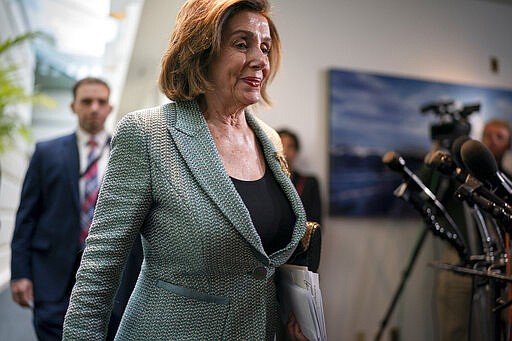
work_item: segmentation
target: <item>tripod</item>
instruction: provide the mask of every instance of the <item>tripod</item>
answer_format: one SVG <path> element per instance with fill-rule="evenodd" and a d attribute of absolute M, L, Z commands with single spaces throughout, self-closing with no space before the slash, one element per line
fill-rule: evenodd
<path fill-rule="evenodd" d="M 380 328 L 375 338 L 375 341 L 379 341 L 387 325 L 397 303 L 399 298 L 401 295 L 410 274 L 413 268 L 420 251 L 429 231 L 426 226 L 422 231 L 416 243 L 414 248 L 410 259 L 403 273 L 401 281 L 396 291 L 385 315 L 385 316 L 381 322 Z"/>

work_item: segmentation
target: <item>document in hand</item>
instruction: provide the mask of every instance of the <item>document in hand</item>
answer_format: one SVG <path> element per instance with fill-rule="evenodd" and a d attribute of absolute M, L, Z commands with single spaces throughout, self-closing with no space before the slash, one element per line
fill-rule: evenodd
<path fill-rule="evenodd" d="M 325 323 L 321 293 L 319 285 L 319 278 L 318 274 L 310 271 L 304 266 L 285 264 L 279 268 L 279 294 L 281 305 L 282 320 L 286 324 L 290 313 L 292 311 L 300 325 L 302 333 L 311 341 L 323 341 L 327 340 L 326 335 Z"/>

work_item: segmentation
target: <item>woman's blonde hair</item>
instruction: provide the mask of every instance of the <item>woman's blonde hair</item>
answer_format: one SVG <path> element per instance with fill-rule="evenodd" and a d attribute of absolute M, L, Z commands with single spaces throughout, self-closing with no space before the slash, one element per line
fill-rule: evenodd
<path fill-rule="evenodd" d="M 270 71 L 268 76 L 261 85 L 261 94 L 265 103 L 271 104 L 266 90 L 268 82 L 273 79 L 279 67 L 281 56 L 281 49 L 279 35 L 273 22 L 270 18 L 270 6 L 267 0 L 188 0 L 181 9 L 178 15 L 175 27 L 171 35 L 169 44 L 161 60 L 161 69 L 158 83 L 162 92 L 171 100 L 191 100 L 203 94 L 208 90 L 212 90 L 213 86 L 208 79 L 208 73 L 209 67 L 216 56 L 220 54 L 223 28 L 229 18 L 234 14 L 241 11 L 249 11 L 261 14 L 268 20 L 272 42 L 271 50 L 269 54 Z"/>

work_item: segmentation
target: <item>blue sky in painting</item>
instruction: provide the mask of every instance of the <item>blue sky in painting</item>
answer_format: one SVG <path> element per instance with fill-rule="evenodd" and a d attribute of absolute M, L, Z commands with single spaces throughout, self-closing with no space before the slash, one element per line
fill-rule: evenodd
<path fill-rule="evenodd" d="M 470 115 L 470 121 L 473 127 L 472 134 L 474 138 L 479 138 L 476 134 L 485 120 L 496 117 L 504 118 L 512 121 L 512 90 L 488 88 L 430 81 L 340 70 L 330 70 L 330 102 L 331 154 L 340 146 L 384 151 L 389 150 L 404 150 L 422 152 L 427 151 L 430 145 L 430 125 L 439 122 L 437 117 L 431 113 L 427 114 L 420 113 L 420 107 L 427 103 L 443 100 L 453 100 L 460 105 L 476 103 L 481 103 L 481 111 Z"/>

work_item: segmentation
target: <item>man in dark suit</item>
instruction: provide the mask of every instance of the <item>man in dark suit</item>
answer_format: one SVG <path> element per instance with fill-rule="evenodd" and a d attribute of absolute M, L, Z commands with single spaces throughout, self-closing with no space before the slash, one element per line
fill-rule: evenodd
<path fill-rule="evenodd" d="M 39 340 L 61 340 L 63 322 L 85 241 L 92 216 L 101 179 L 105 172 L 110 150 L 110 138 L 104 127 L 106 119 L 112 110 L 109 100 L 110 88 L 103 80 L 95 78 L 86 78 L 77 82 L 73 89 L 73 101 L 70 108 L 78 117 L 78 128 L 74 133 L 47 141 L 37 143 L 24 180 L 11 247 L 12 251 L 11 272 L 11 292 L 14 301 L 22 306 L 32 308 L 34 327 Z M 129 284 L 126 289 L 131 292 L 133 284 Z"/>

